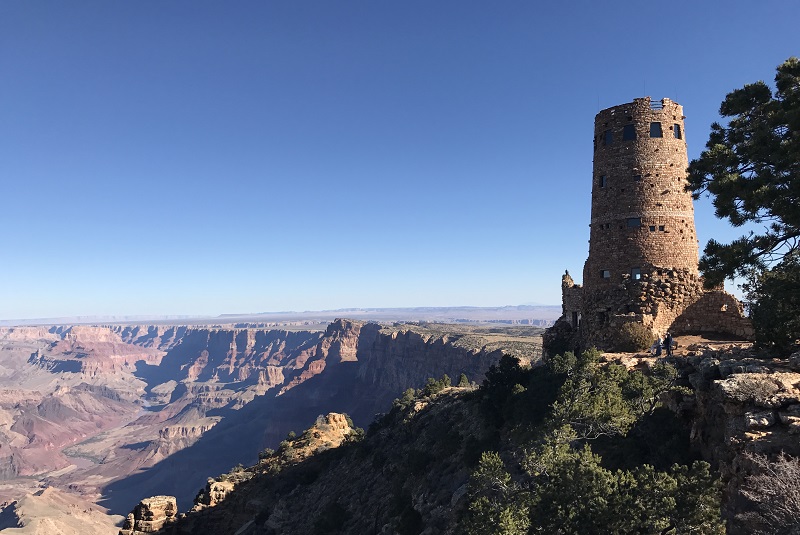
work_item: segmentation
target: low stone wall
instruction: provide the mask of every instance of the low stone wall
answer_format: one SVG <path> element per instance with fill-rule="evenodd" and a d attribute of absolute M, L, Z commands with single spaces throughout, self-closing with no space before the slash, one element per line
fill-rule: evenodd
<path fill-rule="evenodd" d="M 745 317 L 742 304 L 732 295 L 722 290 L 712 290 L 705 293 L 695 302 L 687 307 L 685 311 L 672 323 L 671 330 L 679 334 L 727 333 L 743 339 L 753 340 L 754 334 L 753 328 L 749 318 Z"/>

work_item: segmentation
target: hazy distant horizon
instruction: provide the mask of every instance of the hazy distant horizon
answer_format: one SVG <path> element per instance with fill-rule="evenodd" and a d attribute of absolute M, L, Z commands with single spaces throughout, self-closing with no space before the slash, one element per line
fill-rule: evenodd
<path fill-rule="evenodd" d="M 387 321 L 400 320 L 428 320 L 452 316 L 453 320 L 474 318 L 474 321 L 527 319 L 554 320 L 560 315 L 562 305 L 529 304 L 486 307 L 465 305 L 434 307 L 429 306 L 409 307 L 347 307 L 335 309 L 295 311 L 276 311 L 245 313 L 225 313 L 214 315 L 85 315 L 39 318 L 16 318 L 0 319 L 0 326 L 7 327 L 41 325 L 59 325 L 113 323 L 145 323 L 149 322 L 168 323 L 195 322 L 236 323 L 279 322 L 321 320 L 331 320 L 337 317 L 346 317 L 350 319 L 360 319 L 364 318 Z"/>

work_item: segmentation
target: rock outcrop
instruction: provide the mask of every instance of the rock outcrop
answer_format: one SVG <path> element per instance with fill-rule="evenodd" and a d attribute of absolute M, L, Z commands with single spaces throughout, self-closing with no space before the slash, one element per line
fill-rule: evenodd
<path fill-rule="evenodd" d="M 690 347 L 689 356 L 675 361 L 693 389 L 694 396 L 672 399 L 672 408 L 692 420 L 692 440 L 701 450 L 705 458 L 720 471 L 725 487 L 723 503 L 723 516 L 728 520 L 728 534 L 743 535 L 754 531 L 746 519 L 754 504 L 743 495 L 743 482 L 754 470 L 749 455 L 762 454 L 773 457 L 782 452 L 795 457 L 800 456 L 800 373 L 786 361 L 758 358 L 749 345 L 732 344 L 725 348 Z"/>
<path fill-rule="evenodd" d="M 155 496 L 141 501 L 127 517 L 122 530 L 118 533 L 121 535 L 139 535 L 157 532 L 166 526 L 175 521 L 177 513 L 177 508 L 175 498 L 171 496 Z"/>

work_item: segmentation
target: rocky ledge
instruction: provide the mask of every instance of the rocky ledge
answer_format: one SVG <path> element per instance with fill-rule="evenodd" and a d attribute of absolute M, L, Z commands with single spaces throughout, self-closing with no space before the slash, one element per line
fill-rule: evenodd
<path fill-rule="evenodd" d="M 676 396 L 669 401 L 672 409 L 692 420 L 691 438 L 707 460 L 719 470 L 724 484 L 723 515 L 728 522 L 728 533 L 735 535 L 755 532 L 756 527 L 752 522 L 754 512 L 764 505 L 753 499 L 748 487 L 753 476 L 759 473 L 758 458 L 776 459 L 784 454 L 800 458 L 800 354 L 788 359 L 771 359 L 751 348 L 749 344 L 731 344 L 721 347 L 699 344 L 688 347 L 686 356 L 673 359 L 674 363 L 693 390 L 692 396 Z"/>
<path fill-rule="evenodd" d="M 305 431 L 301 436 L 285 440 L 277 452 L 266 450 L 259 456 L 259 463 L 251 471 L 246 471 L 240 466 L 216 478 L 209 478 L 205 487 L 198 492 L 190 513 L 190 524 L 197 527 L 216 517 L 214 508 L 225 500 L 242 483 L 252 478 L 255 473 L 265 473 L 279 472 L 284 466 L 297 464 L 313 455 L 339 446 L 351 437 L 360 435 L 364 430 L 354 428 L 347 414 L 330 413 L 325 416 L 320 416 L 312 427 Z M 128 516 L 119 535 L 141 535 L 146 533 L 163 532 L 180 519 L 186 518 L 187 514 L 177 514 L 176 498 L 172 496 L 155 496 L 141 501 Z"/>

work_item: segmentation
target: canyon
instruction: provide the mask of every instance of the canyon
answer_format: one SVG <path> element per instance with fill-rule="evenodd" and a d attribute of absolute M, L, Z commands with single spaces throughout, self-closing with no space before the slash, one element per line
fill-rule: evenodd
<path fill-rule="evenodd" d="M 119 535 L 214 533 L 237 535 L 309 533 L 498 533 L 487 525 L 474 511 L 482 503 L 475 492 L 482 480 L 490 493 L 513 490 L 494 503 L 507 515 L 517 503 L 527 504 L 524 516 L 549 500 L 528 500 L 534 492 L 556 500 L 557 508 L 587 515 L 588 524 L 579 530 L 562 517 L 564 533 L 595 533 L 601 522 L 623 523 L 625 529 L 607 529 L 616 533 L 649 533 L 661 515 L 679 524 L 661 532 L 731 533 L 794 533 L 796 524 L 797 455 L 800 420 L 800 351 L 787 359 L 769 357 L 745 341 L 712 340 L 694 335 L 679 338 L 678 355 L 669 360 L 673 382 L 653 398 L 650 410 L 642 406 L 641 418 L 626 435 L 590 436 L 592 450 L 607 471 L 584 472 L 590 461 L 569 461 L 563 479 L 556 476 L 558 467 L 545 464 L 562 454 L 550 446 L 535 454 L 543 424 L 549 426 L 547 413 L 561 403 L 570 375 L 558 376 L 561 358 L 529 369 L 505 358 L 490 370 L 482 386 L 433 382 L 394 401 L 392 410 L 374 421 L 366 432 L 354 428 L 344 415 L 332 413 L 318 418 L 305 432 L 282 441 L 277 451 L 264 451 L 252 467 L 235 466 L 206 481 L 190 509 L 177 510 L 172 496 L 154 496 L 140 500 L 128 516 Z M 620 377 L 659 374 L 664 361 L 644 353 L 598 353 L 598 371 Z M 636 483 L 602 486 L 602 501 L 590 492 L 601 478 L 633 469 L 626 478 L 636 478 L 635 466 L 642 464 L 644 472 L 661 469 L 661 475 L 638 488 Z M 665 485 L 648 498 L 652 483 L 670 480 L 667 470 L 692 476 L 688 482 Z M 603 508 L 613 503 L 627 503 L 612 516 L 603 516 Z M 596 393 L 587 397 L 595 407 L 604 404 Z M 666 512 L 689 494 L 680 511 Z M 633 529 L 630 522 L 643 518 L 643 529 Z M 486 455 L 500 463 L 486 468 Z M 712 471 L 703 476 L 702 459 Z M 643 376 L 624 387 L 632 390 Z M 562 490 L 552 493 L 547 489 L 555 484 Z M 655 395 L 650 385 L 641 394 Z M 547 521 L 531 512 L 532 521 Z M 631 501 L 624 501 L 638 491 L 642 494 Z M 677 525 L 695 521 L 696 528 Z M 590 497 L 581 503 L 574 496 Z"/>
<path fill-rule="evenodd" d="M 421 387 L 429 377 L 466 375 L 471 381 L 481 382 L 485 371 L 507 353 L 531 362 L 541 357 L 541 328 L 527 325 L 445 325 L 433 323 L 376 323 L 338 319 L 318 330 L 303 325 L 280 328 L 254 323 L 226 325 L 68 325 L 0 327 L 0 528 L 13 533 L 109 533 L 118 528 L 131 506 L 146 496 L 176 495 L 178 510 L 185 510 L 208 479 L 240 463 L 253 464 L 262 449 L 276 446 L 289 432 L 307 429 L 322 413 L 347 413 L 358 426 L 366 426 L 408 387 Z"/>

